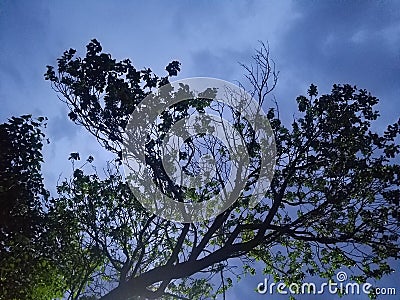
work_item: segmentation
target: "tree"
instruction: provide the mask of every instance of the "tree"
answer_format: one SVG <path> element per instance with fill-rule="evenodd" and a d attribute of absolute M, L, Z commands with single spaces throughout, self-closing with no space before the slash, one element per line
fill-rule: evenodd
<path fill-rule="evenodd" d="M 26 115 L 19 117 L 12 117 L 9 122 L 0 125 L 0 143 L 1 147 L 0 156 L 0 299 L 14 300 L 21 299 L 51 299 L 62 295 L 65 287 L 60 272 L 53 258 L 52 249 L 53 242 L 47 238 L 50 231 L 46 218 L 45 206 L 49 198 L 49 193 L 44 187 L 41 171 L 41 164 L 43 160 L 41 152 L 44 136 L 40 128 L 44 125 L 45 118 L 40 117 L 36 120 L 32 119 L 30 115 Z"/>
<path fill-rule="evenodd" d="M 58 60 L 57 68 L 49 66 L 45 75 L 70 110 L 69 117 L 75 123 L 83 126 L 99 140 L 100 144 L 117 155 L 116 164 L 108 169 L 108 176 L 102 180 L 98 174 L 85 174 L 82 169 L 76 169 L 73 178 L 60 186 L 60 196 L 57 203 L 68 211 L 68 218 L 60 213 L 59 218 L 75 223 L 87 246 L 100 257 L 91 275 L 92 282 L 84 292 L 104 299 L 156 299 L 207 299 L 223 292 L 234 283 L 232 277 L 240 278 L 243 273 L 255 274 L 254 261 L 261 261 L 265 264 L 264 272 L 273 276 L 275 281 L 300 282 L 308 275 L 332 279 L 335 271 L 344 266 L 354 271 L 353 279 L 361 282 L 369 278 L 378 278 L 391 272 L 387 259 L 399 257 L 400 193 L 399 187 L 400 166 L 395 159 L 399 152 L 398 140 L 400 121 L 391 125 L 381 134 L 373 131 L 373 121 L 378 120 L 379 114 L 374 108 L 379 100 L 365 90 L 348 85 L 333 85 L 331 93 L 318 97 L 317 87 L 311 84 L 306 96 L 297 97 L 298 115 L 288 127 L 281 122 L 277 106 L 268 110 L 267 115 L 275 137 L 276 151 L 276 164 L 274 177 L 261 202 L 253 208 L 248 206 L 249 194 L 260 174 L 260 156 L 262 151 L 249 122 L 237 111 L 231 113 L 232 122 L 245 142 L 253 172 L 248 176 L 244 189 L 235 203 L 213 219 L 189 223 L 177 223 L 159 217 L 144 209 L 119 171 L 118 164 L 123 158 L 124 143 L 124 131 L 129 124 L 129 116 L 138 108 L 141 101 L 158 87 L 164 86 L 181 68 L 176 60 L 166 67 L 168 75 L 164 77 L 155 76 L 150 69 L 136 70 L 129 60 L 117 61 L 103 51 L 99 41 L 93 40 L 88 44 L 85 58 L 76 57 L 73 49 L 66 51 Z M 206 90 L 196 95 L 184 85 L 177 90 L 168 91 L 173 95 L 185 92 L 190 98 L 165 109 L 151 134 L 147 136 L 144 162 L 157 186 L 166 194 L 181 202 L 186 197 L 195 202 L 207 201 L 200 191 L 177 187 L 168 180 L 159 149 L 161 141 L 174 124 L 194 113 L 201 113 L 208 109 L 217 109 L 213 100 L 213 90 Z M 263 43 L 256 53 L 253 66 L 244 66 L 252 89 L 251 93 L 262 106 L 277 82 L 277 73 L 267 47 Z M 187 147 L 179 155 L 188 173 L 195 169 L 200 149 L 215 147 L 222 154 L 225 149 L 204 135 L 185 141 Z M 240 258 L 242 270 L 238 271 L 232 267 L 232 258 Z M 221 154 L 218 158 L 221 167 L 229 157 Z M 214 187 L 221 190 L 224 180 L 222 175 Z M 220 285 L 213 289 L 211 283 L 220 278 Z M 214 189 L 204 186 L 202 192 L 213 193 Z"/>

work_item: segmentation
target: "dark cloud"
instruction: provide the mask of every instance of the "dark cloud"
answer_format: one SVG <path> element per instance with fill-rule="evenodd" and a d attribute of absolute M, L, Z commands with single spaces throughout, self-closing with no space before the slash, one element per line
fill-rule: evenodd
<path fill-rule="evenodd" d="M 349 83 L 366 89 L 381 100 L 378 108 L 381 112 L 382 117 L 376 124 L 381 130 L 383 125 L 397 120 L 400 113 L 400 108 L 398 104 L 400 92 L 400 3 L 392 1 L 294 1 L 292 9 L 295 16 L 287 30 L 283 31 L 273 47 L 272 54 L 280 71 L 280 77 L 275 93 L 285 121 L 290 122 L 296 110 L 295 99 L 299 94 L 306 94 L 308 86 L 312 83 L 317 84 L 320 94 L 329 93 L 334 83 Z"/>
<path fill-rule="evenodd" d="M 294 76 L 300 76 L 305 80 L 312 82 L 349 83 L 356 84 L 383 95 L 388 91 L 396 89 L 400 86 L 400 2 L 368 1 L 323 1 L 319 2 L 313 1 L 307 2 L 296 2 L 300 17 L 284 37 L 280 49 L 280 57 L 283 57 L 285 68 L 290 69 Z"/>
<path fill-rule="evenodd" d="M 220 53 L 215 53 L 208 49 L 205 50 L 197 51 L 192 54 L 191 67 L 191 72 L 197 76 L 203 76 L 219 78 L 226 80 L 232 81 L 239 80 L 243 78 L 244 69 L 240 65 L 241 62 L 248 62 L 248 53 L 251 52 L 249 49 L 228 49 L 220 51 Z"/>

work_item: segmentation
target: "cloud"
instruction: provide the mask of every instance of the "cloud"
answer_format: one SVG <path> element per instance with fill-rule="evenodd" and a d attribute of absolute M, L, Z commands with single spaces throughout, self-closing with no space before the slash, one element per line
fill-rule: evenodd
<path fill-rule="evenodd" d="M 400 5 L 389 6 L 384 2 L 361 2 L 355 1 L 351 2 L 333 1 L 326 1 L 322 2 L 305 2 L 297 3 L 297 8 L 300 12 L 301 17 L 296 20 L 291 29 L 285 35 L 285 41 L 280 50 L 281 55 L 284 59 L 286 69 L 291 67 L 292 72 L 307 79 L 322 81 L 349 82 L 358 83 L 368 88 L 381 92 L 392 88 L 399 83 L 396 79 L 400 77 L 399 59 L 400 49 L 400 44 L 396 44 L 397 36 L 391 37 L 387 32 L 396 32 L 399 27 L 393 25 L 400 13 Z M 393 48 L 386 47 L 389 43 Z"/>
<path fill-rule="evenodd" d="M 68 117 L 68 112 L 66 108 L 63 108 L 58 115 L 54 117 L 49 119 L 48 124 L 49 130 L 49 134 L 52 138 L 52 142 L 56 142 L 60 140 L 65 138 L 69 140 L 72 140 L 77 137 L 78 132 L 80 128 L 74 124 Z"/>

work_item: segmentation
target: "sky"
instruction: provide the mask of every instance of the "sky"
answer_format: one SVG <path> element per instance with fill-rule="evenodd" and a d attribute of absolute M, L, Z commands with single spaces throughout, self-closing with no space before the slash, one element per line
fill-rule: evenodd
<path fill-rule="evenodd" d="M 71 152 L 80 152 L 82 157 L 92 155 L 100 162 L 112 157 L 100 149 L 94 138 L 68 120 L 66 108 L 43 77 L 47 65 L 53 65 L 65 49 L 74 48 L 82 55 L 88 42 L 93 38 L 100 41 L 104 50 L 119 59 L 129 58 L 137 68 L 149 67 L 157 74 L 164 74 L 164 68 L 171 60 L 180 60 L 182 70 L 177 79 L 200 76 L 213 77 L 233 82 L 244 82 L 244 71 L 238 63 L 251 63 L 251 57 L 262 41 L 269 44 L 272 57 L 276 63 L 279 74 L 278 84 L 273 93 L 279 104 L 281 115 L 290 119 L 296 111 L 295 100 L 298 95 L 305 94 L 309 85 L 313 83 L 317 85 L 320 94 L 329 93 L 333 83 L 349 83 L 366 89 L 381 100 L 378 109 L 382 112 L 378 127 L 395 122 L 400 114 L 400 1 L 216 1 L 36 1 L 22 1 L 0 0 L 0 123 L 6 122 L 11 116 L 26 114 L 49 117 L 46 133 L 51 143 L 45 146 L 43 170 L 47 186 L 54 186 L 57 179 L 71 176 L 71 166 L 67 158 Z M 257 284 L 265 279 L 261 273 L 251 278 L 245 278 L 229 292 L 228 299 L 266 299 L 267 295 L 257 295 L 254 291 Z M 400 294 L 400 279 L 397 273 L 379 282 L 384 286 L 396 286 Z M 336 299 L 330 296 L 324 295 L 324 299 Z M 364 296 L 351 299 L 368 299 Z M 400 271 L 398 263 L 395 268 Z"/>

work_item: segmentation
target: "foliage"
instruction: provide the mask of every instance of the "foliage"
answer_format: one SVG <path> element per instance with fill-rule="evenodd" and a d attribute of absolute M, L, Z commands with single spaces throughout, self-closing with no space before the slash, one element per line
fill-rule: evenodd
<path fill-rule="evenodd" d="M 150 69 L 137 70 L 131 63 L 129 59 L 118 61 L 112 59 L 110 54 L 102 53 L 102 47 L 96 39 L 87 45 L 87 53 L 84 59 L 74 57 L 76 50 L 70 49 L 63 54 L 58 60 L 57 75 L 52 66 L 48 66 L 45 78 L 53 83 L 55 89 L 69 96 L 66 103 L 70 111 L 68 115 L 71 120 L 77 124 L 82 125 L 90 132 L 96 136 L 108 150 L 115 149 L 121 141 L 121 135 L 135 106 L 153 89 L 166 84 L 169 76 L 175 76 L 180 69 L 180 63 L 173 61 L 167 66 L 168 76 L 160 77 L 154 75 Z"/>
<path fill-rule="evenodd" d="M 40 117 L 36 121 L 29 115 L 18 117 L 12 117 L 9 122 L 0 125 L 0 244 L 0 299 L 12 300 L 17 299 L 52 299 L 62 294 L 64 287 L 62 277 L 52 257 L 50 250 L 52 243 L 47 237 L 49 230 L 47 223 L 44 207 L 49 197 L 49 193 L 44 187 L 41 172 L 41 164 L 43 160 L 41 152 L 44 135 L 41 130 L 46 118 Z"/>
<path fill-rule="evenodd" d="M 231 277 L 237 277 L 244 273 L 254 274 L 254 260 L 262 261 L 265 266 L 264 272 L 273 276 L 276 281 L 300 282 L 310 275 L 333 279 L 335 271 L 343 267 L 353 270 L 355 279 L 379 278 L 390 273 L 389 258 L 398 258 L 400 217 L 399 204 L 400 165 L 395 160 L 399 153 L 398 136 L 400 132 L 400 121 L 387 127 L 384 133 L 374 132 L 372 124 L 380 115 L 373 108 L 379 101 L 365 90 L 348 85 L 334 85 L 331 93 L 318 97 L 317 86 L 311 85 L 306 96 L 297 97 L 298 113 L 289 127 L 280 121 L 278 108 L 271 108 L 267 114 L 274 132 L 277 151 L 275 175 L 263 201 L 252 209 L 246 205 L 247 193 L 257 180 L 260 151 L 248 122 L 241 117 L 240 112 L 232 113 L 233 121 L 246 143 L 254 169 L 240 198 L 235 204 L 214 219 L 202 222 L 181 224 L 162 219 L 145 211 L 132 194 L 116 165 L 108 170 L 106 179 L 100 179 L 97 173 L 86 175 L 82 169 L 75 169 L 74 176 L 59 187 L 60 197 L 56 202 L 58 220 L 82 239 L 76 243 L 76 252 L 84 255 L 94 266 L 88 276 L 79 277 L 88 285 L 81 294 L 98 296 L 102 299 L 155 298 L 203 299 L 213 297 L 233 284 Z M 73 122 L 83 126 L 100 141 L 101 145 L 121 157 L 123 133 L 130 115 L 141 100 L 155 88 L 161 86 L 179 71 L 179 63 L 173 62 L 167 66 L 168 76 L 158 77 L 148 69 L 137 71 L 129 60 L 117 61 L 109 54 L 103 53 L 99 41 L 93 40 L 88 44 L 85 58 L 75 57 L 76 51 L 70 48 L 59 60 L 57 68 L 48 65 L 46 77 L 70 109 L 69 117 Z M 254 57 L 255 66 L 245 66 L 254 96 L 261 105 L 276 84 L 277 74 L 267 48 L 263 44 Z M 194 98 L 164 110 L 158 129 L 161 137 L 172 125 L 193 112 L 215 107 L 203 97 Z M 160 141 L 149 137 L 146 158 L 155 180 L 161 188 L 165 184 L 165 193 L 176 196 L 182 193 L 165 180 L 160 153 L 156 151 Z M 189 165 L 195 163 L 194 154 L 204 140 L 188 142 L 188 152 L 180 157 Z M 233 269 L 232 258 L 239 258 L 242 263 L 242 271 Z M 220 277 L 221 286 L 215 290 L 209 286 Z M 183 87 L 178 92 L 192 93 Z M 71 159 L 80 159 L 76 153 Z"/>

